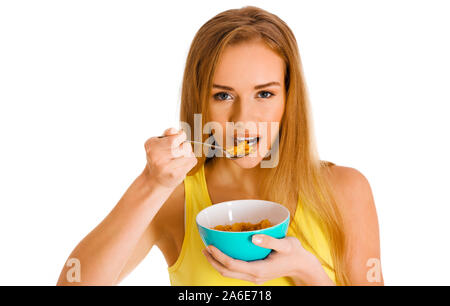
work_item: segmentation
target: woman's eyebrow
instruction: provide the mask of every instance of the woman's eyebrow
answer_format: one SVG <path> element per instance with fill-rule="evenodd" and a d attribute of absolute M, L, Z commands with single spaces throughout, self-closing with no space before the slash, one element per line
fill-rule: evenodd
<path fill-rule="evenodd" d="M 273 81 L 271 82 L 259 85 L 256 85 L 254 88 L 255 90 L 270 86 L 281 86 L 279 82 Z M 213 88 L 217 88 L 232 91 L 234 91 L 235 90 L 231 87 L 223 85 L 213 84 Z"/>

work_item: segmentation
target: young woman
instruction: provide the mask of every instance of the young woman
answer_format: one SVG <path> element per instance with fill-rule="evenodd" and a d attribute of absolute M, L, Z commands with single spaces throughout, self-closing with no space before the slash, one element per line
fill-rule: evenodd
<path fill-rule="evenodd" d="M 138 265 L 155 244 L 166 257 L 171 285 L 382 285 L 378 224 L 375 206 L 369 182 L 358 170 L 319 160 L 315 145 L 309 104 L 296 40 L 288 26 L 275 15 L 254 6 L 222 12 L 203 25 L 194 38 L 188 55 L 182 89 L 181 120 L 193 129 L 195 114 L 202 114 L 202 124 L 213 122 L 220 126 L 211 135 L 218 145 L 226 146 L 225 139 L 233 141 L 238 137 L 259 137 L 254 149 L 259 153 L 235 159 L 215 156 L 208 158 L 203 154 L 195 154 L 184 130 L 167 129 L 162 137 L 151 137 L 145 144 L 147 159 L 146 166 L 107 217 L 77 245 L 68 259 L 77 259 L 81 266 L 81 282 L 71 282 L 66 278 L 69 267 L 63 267 L 58 284 L 117 284 Z M 198 212 L 209 205 L 236 199 L 263 199 L 280 203 L 289 209 L 292 217 L 287 236 L 281 240 L 263 235 L 253 235 L 253 243 L 274 250 L 266 259 L 252 262 L 239 261 L 229 257 L 213 246 L 205 247 L 196 228 L 195 217 Z M 275 131 L 271 124 L 264 130 L 250 131 L 250 123 L 278 123 Z M 274 156 L 279 157 L 272 167 L 260 167 L 262 162 Z M 236 133 L 230 135 L 226 125 L 230 122 L 236 123 Z M 204 142 L 208 135 L 202 134 Z M 274 149 L 275 140 L 279 145 Z"/>

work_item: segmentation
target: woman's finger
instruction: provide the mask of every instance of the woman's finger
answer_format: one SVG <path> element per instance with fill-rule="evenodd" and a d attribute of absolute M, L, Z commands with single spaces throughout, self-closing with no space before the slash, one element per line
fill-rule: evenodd
<path fill-rule="evenodd" d="M 251 282 L 256 282 L 257 280 L 254 276 L 247 274 L 229 270 L 218 261 L 205 249 L 202 252 L 210 263 L 222 276 L 237 279 L 239 279 Z"/>
<path fill-rule="evenodd" d="M 163 136 L 176 135 L 179 131 L 176 129 L 172 127 L 167 129 L 163 132 Z"/>
<path fill-rule="evenodd" d="M 197 158 L 194 156 L 190 157 L 181 157 L 173 159 L 169 162 L 169 166 L 171 170 L 176 171 L 180 169 L 184 169 L 187 167 L 191 169 L 197 162 Z"/>
<path fill-rule="evenodd" d="M 158 142 L 163 144 L 170 150 L 171 148 L 179 146 L 180 144 L 186 140 L 186 135 L 184 131 L 180 129 L 181 130 L 177 130 L 173 128 L 169 128 L 164 131 L 163 136 L 154 137 L 158 140 Z"/>
<path fill-rule="evenodd" d="M 183 180 L 187 174 L 197 163 L 197 159 L 189 152 L 193 150 L 187 145 L 182 144 L 186 138 L 186 134 L 182 130 L 178 131 L 172 127 L 164 131 L 164 136 L 158 136 L 152 137 L 146 141 L 145 146 L 147 163 L 146 168 L 149 174 L 157 184 L 170 188 L 178 186 Z M 173 155 L 171 153 L 172 147 L 176 148 Z"/>
<path fill-rule="evenodd" d="M 285 253 L 289 253 L 291 249 L 291 243 L 287 239 L 281 238 L 283 239 L 278 239 L 270 236 L 261 234 L 257 234 L 252 236 L 252 243 L 253 243 L 258 246 L 266 248 L 275 250 L 276 252 Z"/>
<path fill-rule="evenodd" d="M 182 143 L 184 143 L 187 138 L 187 137 L 186 133 L 182 130 L 180 130 L 177 135 L 172 141 L 171 146 L 171 148 L 175 148 L 179 147 Z"/>
<path fill-rule="evenodd" d="M 253 271 L 252 267 L 248 262 L 236 259 L 234 259 L 228 256 L 212 245 L 208 246 L 211 252 L 211 255 L 220 263 L 229 270 L 242 273 L 253 275 L 255 271 Z"/>
<path fill-rule="evenodd" d="M 187 157 L 192 157 L 193 153 L 191 144 L 187 142 L 183 142 L 182 144 L 177 147 L 173 148 L 172 149 L 170 155 L 171 153 L 172 158 Z"/>

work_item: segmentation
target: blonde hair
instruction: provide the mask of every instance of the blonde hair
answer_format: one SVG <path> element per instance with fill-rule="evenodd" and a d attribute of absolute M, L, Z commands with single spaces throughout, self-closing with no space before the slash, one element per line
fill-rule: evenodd
<path fill-rule="evenodd" d="M 312 119 L 303 70 L 296 40 L 290 28 L 277 16 L 255 6 L 248 6 L 238 9 L 231 9 L 220 13 L 205 23 L 196 34 L 191 44 L 186 63 L 183 79 L 181 99 L 180 120 L 194 127 L 194 113 L 202 113 L 202 127 L 208 120 L 208 98 L 211 91 L 213 79 L 219 56 L 226 46 L 259 39 L 280 56 L 285 61 L 285 78 L 286 98 L 285 111 L 280 125 L 278 154 L 279 162 L 276 167 L 264 169 L 264 181 L 262 187 L 265 199 L 284 204 L 293 214 L 299 200 L 303 203 L 303 209 L 316 217 L 328 240 L 333 266 L 326 262 L 313 250 L 321 263 L 335 272 L 337 285 L 349 285 L 345 264 L 345 241 L 342 218 L 335 201 L 329 179 L 330 169 L 333 163 L 319 160 L 314 138 Z M 301 224 L 295 224 L 296 233 L 307 247 L 313 248 L 302 233 Z M 192 175 L 205 163 L 206 157 L 202 155 L 197 164 L 187 175 Z M 209 136 L 203 135 L 203 142 Z"/>

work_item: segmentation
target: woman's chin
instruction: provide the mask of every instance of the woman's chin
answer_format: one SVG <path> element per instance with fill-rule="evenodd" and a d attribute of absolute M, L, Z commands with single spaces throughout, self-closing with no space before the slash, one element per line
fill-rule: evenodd
<path fill-rule="evenodd" d="M 256 167 L 257 166 L 258 166 L 261 160 L 262 159 L 257 158 L 243 157 L 244 158 L 239 158 L 232 161 L 237 164 L 239 167 L 247 169 Z"/>
<path fill-rule="evenodd" d="M 263 157 L 258 154 L 251 154 L 240 158 L 234 159 L 233 162 L 234 162 L 242 168 L 247 168 L 245 169 L 252 168 L 253 168 L 259 165 L 263 159 Z"/>

